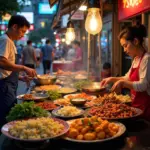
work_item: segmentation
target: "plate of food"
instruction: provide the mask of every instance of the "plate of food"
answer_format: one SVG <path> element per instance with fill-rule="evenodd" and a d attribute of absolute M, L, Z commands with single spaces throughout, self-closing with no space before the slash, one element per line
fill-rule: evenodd
<path fill-rule="evenodd" d="M 1 132 L 6 136 L 9 138 L 16 140 L 28 142 L 37 142 L 52 139 L 59 137 L 63 135 L 69 130 L 69 126 L 68 123 L 62 120 L 55 118 L 41 117 L 43 118 L 37 118 L 25 120 L 17 121 L 13 121 L 6 124 L 2 127 Z M 41 131 L 42 129 L 42 133 Z"/>
<path fill-rule="evenodd" d="M 65 119 L 69 119 L 82 116 L 84 114 L 84 110 L 81 109 L 74 106 L 63 106 L 65 107 L 60 107 L 53 110 L 52 113 L 55 117 L 59 117 Z"/>
<path fill-rule="evenodd" d="M 66 135 L 63 138 L 68 141 L 80 143 L 99 143 L 112 140 L 119 137 L 125 133 L 126 129 L 126 128 L 122 123 L 116 122 L 110 122 L 106 120 L 102 120 L 100 117 L 92 116 L 94 117 L 87 118 L 83 118 L 71 120 L 67 121 L 70 126 L 70 128 Z"/>
<path fill-rule="evenodd" d="M 134 118 L 138 117 L 142 115 L 143 111 L 137 108 L 131 107 L 125 104 L 121 104 L 110 103 L 106 104 L 100 106 L 96 106 L 91 108 L 87 111 L 89 116 L 97 116 L 102 118 L 103 119 L 112 120 L 125 119 Z"/>
<path fill-rule="evenodd" d="M 43 93 L 35 93 L 31 94 L 26 94 L 18 95 L 17 98 L 18 100 L 29 101 L 39 101 L 43 100 L 48 99 L 49 96 L 47 94 Z"/>
<path fill-rule="evenodd" d="M 87 93 L 78 93 L 76 94 L 70 94 L 63 97 L 67 99 L 68 99 L 72 100 L 70 99 L 80 98 L 87 99 L 85 100 L 90 101 L 96 99 L 96 96 L 85 94 Z"/>
<path fill-rule="evenodd" d="M 60 69 L 59 68 L 56 74 L 58 76 L 63 76 L 61 75 L 65 76 L 69 76 L 73 74 L 72 73 L 71 71 L 64 71 Z"/>
<path fill-rule="evenodd" d="M 59 89 L 58 92 L 62 94 L 69 94 L 74 93 L 78 90 L 77 89 L 68 87 L 63 87 Z"/>
<path fill-rule="evenodd" d="M 53 90 L 57 90 L 61 88 L 61 86 L 55 85 L 45 85 L 41 86 L 37 86 L 33 89 L 37 92 L 46 91 Z"/>
<path fill-rule="evenodd" d="M 45 85 L 54 84 L 54 83 L 56 80 L 56 76 L 53 76 L 49 74 L 44 74 L 42 75 L 38 75 L 36 76 L 38 77 L 34 78 L 33 82 L 34 81 L 36 85 Z"/>
<path fill-rule="evenodd" d="M 77 80 L 87 80 L 88 78 L 88 76 L 83 74 L 78 74 L 74 76 L 74 79 Z"/>
<path fill-rule="evenodd" d="M 59 106 L 73 106 L 73 105 L 78 107 L 82 109 L 86 109 L 91 107 L 95 105 L 94 104 L 92 101 L 87 101 L 82 105 L 75 104 L 74 102 L 69 99 L 61 98 L 63 99 L 58 99 L 54 101 L 54 105 L 55 104 Z"/>
<path fill-rule="evenodd" d="M 43 102 L 40 102 L 35 104 L 35 105 L 40 107 L 44 109 L 44 110 L 51 111 L 57 108 L 57 107 L 59 107 L 52 102 L 47 101 Z"/>
<path fill-rule="evenodd" d="M 56 99 L 54 102 L 54 104 L 58 105 L 59 106 L 67 106 L 71 105 L 71 103 L 69 99 L 61 98 L 60 99 Z"/>
<path fill-rule="evenodd" d="M 76 74 L 74 75 L 81 74 L 82 75 L 86 75 L 87 76 L 88 75 L 87 71 L 84 70 L 80 70 L 72 73 Z"/>
<path fill-rule="evenodd" d="M 106 93 L 108 94 L 104 94 L 104 96 L 100 96 L 97 98 L 97 102 L 105 104 L 106 103 L 131 103 L 132 101 L 131 102 L 131 97 L 128 95 L 124 95 L 120 94 L 118 95 L 115 93 Z"/>
<path fill-rule="evenodd" d="M 108 93 L 106 94 L 102 95 L 104 96 L 99 96 L 98 98 L 94 99 L 93 103 L 94 102 L 96 104 L 103 104 L 101 105 L 108 103 L 113 103 L 118 104 L 123 103 L 127 104 L 131 103 L 131 97 L 128 95 L 118 95 L 115 93 Z"/>

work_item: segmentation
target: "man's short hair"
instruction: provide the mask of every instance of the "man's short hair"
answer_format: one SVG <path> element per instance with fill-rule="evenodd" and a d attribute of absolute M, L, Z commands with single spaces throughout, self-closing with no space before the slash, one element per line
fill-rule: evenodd
<path fill-rule="evenodd" d="M 49 44 L 50 42 L 50 40 L 48 38 L 46 41 L 46 44 Z"/>
<path fill-rule="evenodd" d="M 103 65 L 103 69 L 111 69 L 111 64 L 109 62 L 105 62 Z"/>
<path fill-rule="evenodd" d="M 29 40 L 27 41 L 27 45 L 32 44 L 32 42 L 33 41 Z"/>
<path fill-rule="evenodd" d="M 76 40 L 72 42 L 74 43 L 73 44 L 80 46 L 80 42 Z"/>
<path fill-rule="evenodd" d="M 12 19 L 10 19 L 8 24 L 8 28 L 10 28 L 15 24 L 20 28 L 26 26 L 28 28 L 30 28 L 30 24 L 24 16 L 19 15 L 15 15 L 10 18 Z"/>

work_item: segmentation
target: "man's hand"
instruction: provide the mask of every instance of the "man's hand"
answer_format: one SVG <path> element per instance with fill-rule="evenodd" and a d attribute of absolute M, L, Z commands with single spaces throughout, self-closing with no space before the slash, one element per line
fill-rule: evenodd
<path fill-rule="evenodd" d="M 24 66 L 24 70 L 29 77 L 36 77 L 37 75 L 36 70 L 34 69 L 32 69 L 28 67 Z"/>
<path fill-rule="evenodd" d="M 22 82 L 27 82 L 27 83 L 31 81 L 33 78 L 29 77 L 26 75 L 22 76 L 19 76 L 19 80 L 24 81 Z"/>

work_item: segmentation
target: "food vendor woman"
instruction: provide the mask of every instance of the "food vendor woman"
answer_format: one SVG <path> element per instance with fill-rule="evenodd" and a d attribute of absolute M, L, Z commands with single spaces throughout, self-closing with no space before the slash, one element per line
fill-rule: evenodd
<path fill-rule="evenodd" d="M 8 24 L 8 29 L 5 34 L 0 37 L 0 127 L 4 124 L 6 123 L 6 116 L 15 103 L 16 101 L 16 92 L 18 83 L 18 79 L 19 79 L 23 81 L 27 81 L 30 79 L 26 76 L 22 77 L 17 74 L 21 71 L 27 72 L 25 73 L 31 77 L 32 77 L 36 76 L 36 71 L 33 69 L 20 65 L 15 64 L 17 59 L 17 55 L 16 46 L 15 48 L 14 40 L 17 40 L 21 39 L 29 28 L 30 26 L 29 22 L 24 17 L 19 15 L 14 15 L 16 16 L 12 16 Z"/>
<path fill-rule="evenodd" d="M 142 109 L 144 113 L 143 112 L 143 117 L 148 120 L 150 120 L 150 55 L 146 50 L 144 44 L 144 39 L 147 35 L 146 28 L 142 25 L 138 26 L 137 28 L 137 26 L 129 27 L 125 29 L 123 29 L 119 35 L 119 39 L 122 47 L 124 48 L 124 52 L 133 58 L 133 61 L 131 67 L 126 75 L 122 77 L 110 77 L 105 79 L 101 81 L 101 85 L 105 85 L 110 83 L 114 83 L 111 90 L 117 92 L 118 92 L 123 88 L 128 88 L 131 90 L 132 106 L 138 108 Z"/>

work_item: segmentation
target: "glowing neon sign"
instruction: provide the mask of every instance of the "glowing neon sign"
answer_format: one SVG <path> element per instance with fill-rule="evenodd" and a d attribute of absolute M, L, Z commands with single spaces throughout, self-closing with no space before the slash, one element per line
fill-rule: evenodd
<path fill-rule="evenodd" d="M 137 6 L 141 3 L 142 3 L 143 0 L 123 0 L 123 4 L 124 8 L 128 8 Z"/>

